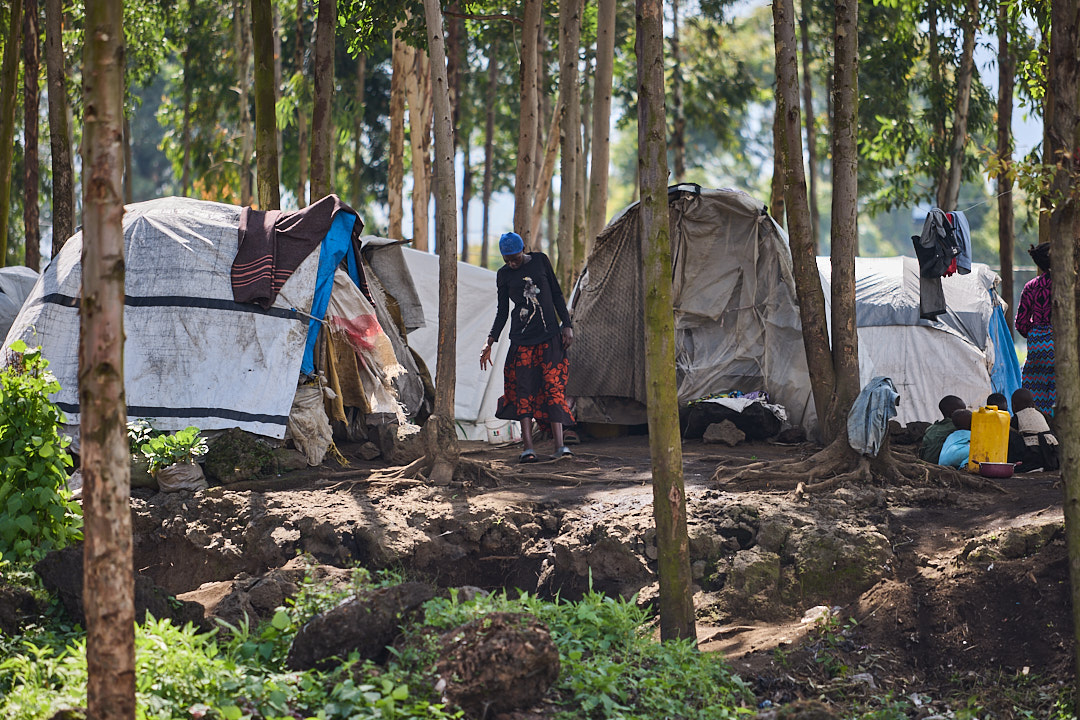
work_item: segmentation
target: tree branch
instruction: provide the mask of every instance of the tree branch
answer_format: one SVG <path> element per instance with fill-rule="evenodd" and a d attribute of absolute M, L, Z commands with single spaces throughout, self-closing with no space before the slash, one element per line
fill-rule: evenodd
<path fill-rule="evenodd" d="M 481 15 L 475 14 L 454 12 L 449 10 L 443 10 L 444 16 L 472 20 L 505 20 L 520 25 L 524 24 L 522 19 L 518 17 L 506 14 L 485 14 Z"/>

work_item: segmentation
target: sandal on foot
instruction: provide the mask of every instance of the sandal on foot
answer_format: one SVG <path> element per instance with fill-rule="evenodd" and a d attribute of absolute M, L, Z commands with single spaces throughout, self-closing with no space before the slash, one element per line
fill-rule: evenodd
<path fill-rule="evenodd" d="M 530 449 L 522 451 L 519 457 L 519 463 L 533 463 L 537 462 L 537 457 L 534 451 Z"/>
<path fill-rule="evenodd" d="M 555 454 L 556 459 L 564 457 L 574 457 L 574 453 L 570 449 L 570 448 L 564 445 L 556 449 Z"/>

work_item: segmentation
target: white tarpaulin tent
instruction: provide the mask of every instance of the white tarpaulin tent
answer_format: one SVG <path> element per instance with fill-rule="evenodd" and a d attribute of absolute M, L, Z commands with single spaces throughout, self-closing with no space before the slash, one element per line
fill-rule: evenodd
<path fill-rule="evenodd" d="M 813 434 L 817 427 L 786 236 L 757 201 L 739 190 L 706 190 L 682 184 L 669 192 L 679 402 L 689 402 L 715 393 L 767 391 L 772 402 L 785 406 L 789 421 Z M 1009 389 L 998 377 L 1020 375 L 1011 344 L 993 343 L 994 326 L 1004 321 L 1000 300 L 990 292 L 998 277 L 984 265 L 974 264 L 972 274 L 942 279 L 948 311 L 936 321 L 920 320 L 918 266 L 914 258 L 857 259 L 857 301 L 862 383 L 877 375 L 891 377 L 901 394 L 899 422 L 938 420 L 937 401 L 945 394 L 956 394 L 972 405 L 983 402 L 990 391 Z M 567 394 L 575 399 L 578 420 L 632 425 L 645 422 L 644 389 L 643 265 L 639 234 L 639 205 L 633 204 L 614 219 L 597 238 L 572 300 L 575 329 Z M 819 259 L 825 295 L 829 298 L 829 258 Z"/>
<path fill-rule="evenodd" d="M 507 325 L 492 354 L 494 366 L 482 371 L 479 364 L 480 351 L 495 319 L 497 303 L 495 272 L 474 265 L 458 262 L 457 353 L 455 396 L 455 413 L 460 438 L 479 441 L 486 437 L 485 421 L 494 418 L 498 399 L 503 392 L 503 368 L 509 345 Z M 438 338 L 438 256 L 411 249 L 403 249 L 405 258 L 424 311 L 425 326 L 408 333 L 409 345 L 421 355 L 430 372 L 435 373 Z"/>
<path fill-rule="evenodd" d="M 7 333 L 38 278 L 39 274 L 30 268 L 22 266 L 0 267 L 0 338 L 5 337 Z"/>
<path fill-rule="evenodd" d="M 856 303 L 861 383 L 865 385 L 874 376 L 890 377 L 901 396 L 896 421 L 902 423 L 940 420 L 939 401 L 945 395 L 956 395 L 972 406 L 981 405 L 995 388 L 1009 396 L 1015 387 L 997 387 L 992 377 L 995 367 L 1012 365 L 1018 377 L 1017 360 L 1010 347 L 996 348 L 991 334 L 993 318 L 1004 309 L 994 290 L 999 276 L 983 263 L 973 263 L 970 274 L 950 276 L 941 280 L 948 311 L 933 321 L 920 319 L 919 263 L 912 257 L 860 258 L 856 259 Z M 825 295 L 827 314 L 830 308 L 830 257 L 818 257 L 818 268 Z"/>
<path fill-rule="evenodd" d="M 183 198 L 166 198 L 126 206 L 123 222 L 125 245 L 125 390 L 129 420 L 146 418 L 156 430 L 174 431 L 193 424 L 203 430 L 237 428 L 275 438 L 283 438 L 303 365 L 308 361 L 321 320 L 310 317 L 321 296 L 330 299 L 336 268 L 343 257 L 356 265 L 351 234 L 357 219 L 353 213 L 338 212 L 321 243 L 292 272 L 269 308 L 235 301 L 230 273 L 238 250 L 241 207 Z M 3 356 L 17 338 L 31 346 L 40 345 L 62 388 L 54 398 L 72 426 L 79 424 L 78 361 L 82 234 L 73 236 L 42 274 L 7 335 Z"/>

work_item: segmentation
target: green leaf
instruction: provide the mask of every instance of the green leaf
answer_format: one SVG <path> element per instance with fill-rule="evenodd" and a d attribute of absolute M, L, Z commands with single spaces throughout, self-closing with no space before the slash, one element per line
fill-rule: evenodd
<path fill-rule="evenodd" d="M 409 695 L 409 690 L 407 684 L 403 684 L 396 687 L 391 694 L 392 698 L 397 701 L 403 701 L 407 699 Z"/>
<path fill-rule="evenodd" d="M 240 708 L 234 705 L 230 705 L 226 706 L 222 706 L 219 711 L 224 720 L 242 720 L 244 713 Z"/>
<path fill-rule="evenodd" d="M 288 613 L 283 609 L 278 609 L 271 621 L 271 626 L 280 631 L 286 630 L 291 626 L 292 622 Z"/>

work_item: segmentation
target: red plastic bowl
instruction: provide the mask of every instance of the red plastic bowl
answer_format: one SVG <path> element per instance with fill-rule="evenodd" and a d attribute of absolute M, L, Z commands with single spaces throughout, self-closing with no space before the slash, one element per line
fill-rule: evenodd
<path fill-rule="evenodd" d="M 1015 463 L 997 463 L 983 462 L 979 464 L 979 474 L 984 477 L 993 478 L 1010 478 L 1014 473 Z"/>

